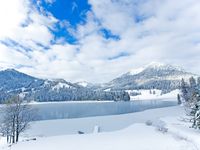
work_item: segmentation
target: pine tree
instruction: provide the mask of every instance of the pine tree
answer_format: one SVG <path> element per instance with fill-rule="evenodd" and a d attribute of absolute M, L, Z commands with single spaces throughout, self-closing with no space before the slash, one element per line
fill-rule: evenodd
<path fill-rule="evenodd" d="M 197 85 L 195 78 L 194 80 L 194 77 L 190 77 L 189 79 L 190 87 L 192 88 L 196 88 L 196 84 Z"/>
<path fill-rule="evenodd" d="M 190 97 L 189 96 L 189 86 L 187 84 L 184 80 L 183 78 L 181 81 L 181 96 L 185 102 L 188 102 Z"/>
<path fill-rule="evenodd" d="M 196 129 L 198 129 L 196 128 L 200 129 L 200 102 L 199 104 L 200 101 L 194 105 L 191 109 L 191 115 L 194 117 L 192 118 L 193 122 L 192 127 Z"/>
<path fill-rule="evenodd" d="M 197 89 L 200 90 L 200 77 L 198 77 L 197 80 Z"/>

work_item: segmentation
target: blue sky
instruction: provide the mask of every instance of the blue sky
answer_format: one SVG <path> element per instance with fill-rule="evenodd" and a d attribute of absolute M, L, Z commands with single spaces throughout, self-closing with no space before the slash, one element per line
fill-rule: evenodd
<path fill-rule="evenodd" d="M 56 18 L 60 21 L 65 21 L 71 28 L 76 29 L 77 25 L 80 24 L 85 24 L 86 22 L 86 15 L 88 11 L 90 11 L 91 6 L 88 2 L 87 0 L 64 0 L 54 1 L 53 3 L 49 3 L 44 0 L 42 0 L 39 9 L 41 8 L 41 7 L 45 9 L 45 11 L 49 12 Z M 56 38 L 60 38 L 61 37 L 65 38 L 66 42 L 72 43 L 72 44 L 77 42 L 76 38 L 71 35 L 66 29 L 66 26 L 63 27 L 58 24 L 57 26 L 57 30 L 56 31 L 52 31 Z M 38 3 L 36 2 L 38 1 L 33 1 L 34 4 Z"/>
<path fill-rule="evenodd" d="M 89 11 L 91 7 L 87 0 L 62 0 L 56 1 L 51 4 L 47 3 L 43 0 L 41 6 L 49 12 L 52 13 L 53 16 L 60 20 L 66 20 L 73 26 L 75 26 L 80 23 L 85 23 L 86 15 L 87 11 Z"/>
<path fill-rule="evenodd" d="M 200 74 L 200 68 L 195 66 L 200 65 L 200 29 L 200 0 L 183 0 L 182 2 L 169 0 L 153 0 L 149 1 L 145 0 L 102 0 L 100 1 L 94 0 L 7 0 L 0 2 L 0 17 L 1 21 L 0 28 L 0 68 L 14 68 L 25 73 L 44 78 L 63 78 L 69 81 L 75 82 L 77 81 L 106 82 L 128 71 L 145 65 L 153 61 L 177 65 L 182 67 L 189 71 Z"/>

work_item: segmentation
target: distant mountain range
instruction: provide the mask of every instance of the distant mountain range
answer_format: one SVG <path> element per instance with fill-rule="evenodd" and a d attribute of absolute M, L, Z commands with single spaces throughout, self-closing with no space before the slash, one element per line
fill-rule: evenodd
<path fill-rule="evenodd" d="M 198 75 L 188 72 L 179 67 L 174 66 L 166 64 L 158 63 L 152 63 L 142 68 L 132 70 L 129 72 L 124 74 L 108 83 L 106 83 L 104 87 L 111 90 L 122 90 L 141 89 L 153 89 L 153 88 L 162 90 L 166 92 L 172 91 L 173 90 L 179 88 L 181 79 L 184 78 L 182 79 L 188 80 L 191 76 L 196 77 L 198 77 Z"/>
<path fill-rule="evenodd" d="M 173 90 L 179 88 L 180 84 L 180 80 L 183 78 L 187 80 L 192 76 L 197 77 L 199 76 L 188 72 L 187 72 L 180 68 L 169 65 L 158 63 L 152 63 L 142 68 L 132 70 L 113 80 L 107 83 L 99 84 L 89 83 L 85 81 L 83 82 L 71 83 L 66 81 L 62 79 L 55 80 L 43 79 L 36 78 L 17 71 L 13 69 L 8 69 L 0 71 L 0 100 L 1 102 L 7 99 L 9 99 L 12 95 L 19 94 L 27 100 L 46 101 L 53 101 L 86 100 L 130 100 L 128 93 L 124 92 L 125 90 L 144 89 L 153 89 L 153 88 L 162 90 L 164 92 L 168 92 Z"/>
<path fill-rule="evenodd" d="M 87 87 L 84 87 L 84 84 L 80 85 L 77 83 L 71 83 L 66 81 L 62 79 L 53 80 L 43 79 L 36 78 L 17 71 L 13 69 L 7 69 L 5 70 L 0 71 L 0 101 L 1 103 L 6 100 L 10 98 L 14 95 L 19 94 L 25 99 L 23 100 L 33 101 L 31 100 L 38 101 L 64 101 L 91 100 L 112 100 L 119 101 L 121 100 L 126 101 L 130 100 L 130 98 L 127 92 L 123 91 L 111 91 L 107 92 L 103 90 L 99 89 L 94 85 L 89 86 L 87 83 Z"/>

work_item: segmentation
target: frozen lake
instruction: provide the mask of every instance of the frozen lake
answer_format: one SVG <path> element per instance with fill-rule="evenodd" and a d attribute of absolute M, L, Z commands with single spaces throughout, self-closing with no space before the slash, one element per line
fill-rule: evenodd
<path fill-rule="evenodd" d="M 140 101 L 120 102 L 53 102 L 32 104 L 34 108 L 36 108 L 38 112 L 38 115 L 36 120 L 49 120 L 58 119 L 75 118 L 90 117 L 95 116 L 116 115 L 120 114 L 131 113 L 145 110 L 149 109 L 166 107 L 178 105 L 176 101 L 166 100 L 167 101 L 161 100 L 142 100 L 144 101 Z"/>

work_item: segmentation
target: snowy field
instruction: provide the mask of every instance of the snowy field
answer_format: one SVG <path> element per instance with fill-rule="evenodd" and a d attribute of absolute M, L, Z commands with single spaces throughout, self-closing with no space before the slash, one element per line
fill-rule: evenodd
<path fill-rule="evenodd" d="M 150 99 L 142 99 L 142 96 L 148 95 L 148 91 L 142 91 L 142 93 L 139 100 L 128 102 L 65 102 L 43 103 L 37 103 L 31 104 L 36 108 L 41 115 L 38 121 L 32 122 L 30 128 L 22 135 L 19 143 L 11 146 L 6 145 L 5 138 L 0 138 L 0 150 L 66 150 L 66 149 L 73 150 L 134 150 L 132 149 L 141 150 L 200 150 L 200 131 L 190 128 L 191 123 L 187 122 L 184 109 L 182 106 L 175 106 L 177 102 L 175 97 L 177 90 L 167 95 L 160 95 L 157 91 Z M 155 96 L 158 98 L 155 100 L 150 100 Z"/>
<path fill-rule="evenodd" d="M 184 121 L 184 109 L 180 106 L 173 106 L 175 107 L 170 107 L 155 109 L 148 110 L 140 112 L 133 113 L 121 115 L 94 117 L 74 119 L 67 119 L 52 121 L 40 121 L 36 123 L 32 127 L 28 132 L 31 137 L 35 137 L 38 138 L 34 141 L 22 141 L 17 144 L 8 148 L 5 144 L 1 143 L 1 148 L 3 150 L 41 150 L 45 149 L 52 150 L 67 150 L 65 149 L 74 150 L 131 150 L 135 149 L 140 150 L 200 150 L 200 133 L 192 128 L 189 128 L 191 124 Z M 75 128 L 85 131 L 84 129 L 92 127 L 93 125 L 94 130 L 94 125 L 98 125 L 100 129 L 100 133 L 96 132 L 87 134 L 82 134 L 82 135 L 75 133 L 72 135 L 67 135 L 73 132 L 65 132 L 65 130 L 69 130 Z M 39 137 L 34 135 L 39 128 L 41 128 L 39 132 L 43 133 L 45 137 Z M 112 131 L 115 126 L 117 131 Z M 120 126 L 119 128 L 120 124 L 124 124 L 124 127 Z M 95 123 L 89 127 L 87 125 Z M 69 127 L 71 126 L 77 126 L 75 127 Z M 147 123 L 147 119 L 148 121 L 148 126 Z"/>
<path fill-rule="evenodd" d="M 171 93 L 161 94 L 162 91 L 157 89 L 148 90 L 142 89 L 140 90 L 130 90 L 126 91 L 129 93 L 131 92 L 142 93 L 139 95 L 135 96 L 131 96 L 131 100 L 166 100 L 168 101 L 177 99 L 177 94 L 181 93 L 180 92 L 178 89 L 170 92 Z"/>

